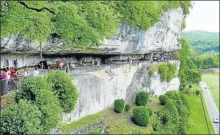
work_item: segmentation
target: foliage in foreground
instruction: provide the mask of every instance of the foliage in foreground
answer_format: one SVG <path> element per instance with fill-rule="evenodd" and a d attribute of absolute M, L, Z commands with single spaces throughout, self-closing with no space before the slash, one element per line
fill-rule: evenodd
<path fill-rule="evenodd" d="M 43 128 L 41 124 L 41 118 L 42 114 L 41 112 L 36 105 L 34 105 L 24 100 L 20 100 L 18 104 L 16 103 L 12 103 L 1 111 L 1 117 L 0 128 L 0 132 L 7 132 L 10 134 L 18 134 L 22 132 L 24 133 L 33 134 L 38 134 L 42 133 L 42 130 Z"/>
<path fill-rule="evenodd" d="M 32 104 L 37 106 L 41 112 L 42 113 L 41 120 L 41 124 L 43 127 L 43 133 L 48 133 L 52 128 L 56 127 L 57 123 L 59 123 L 60 119 L 60 114 L 62 110 L 60 107 L 57 97 L 53 94 L 52 89 L 52 85 L 49 83 L 48 83 L 46 78 L 39 77 L 35 78 L 30 78 L 25 78 L 22 82 L 21 87 L 21 91 L 16 94 L 15 98 L 17 98 L 14 100 L 18 103 L 21 99 L 25 99 L 28 101 Z"/>
<path fill-rule="evenodd" d="M 71 112 L 74 108 L 76 103 L 79 96 L 77 92 L 76 86 L 72 84 L 72 79 L 69 74 L 66 74 L 65 72 L 58 70 L 54 70 L 49 72 L 47 80 L 48 80 L 48 82 L 52 83 L 52 89 L 54 93 L 55 96 L 56 94 L 59 100 L 60 105 L 64 112 Z"/>

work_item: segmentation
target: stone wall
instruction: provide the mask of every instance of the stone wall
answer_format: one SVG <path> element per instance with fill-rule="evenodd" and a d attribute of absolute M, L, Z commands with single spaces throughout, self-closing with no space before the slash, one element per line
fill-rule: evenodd
<path fill-rule="evenodd" d="M 151 93 L 155 96 L 158 96 L 165 93 L 167 91 L 172 90 L 176 90 L 179 88 L 180 82 L 178 78 L 173 78 L 169 83 L 160 81 L 160 76 L 156 71 L 153 76 L 154 77 L 150 77 L 147 68 L 152 63 L 148 62 L 142 62 L 138 64 L 127 64 L 121 67 L 113 68 L 108 69 L 108 68 L 101 70 L 93 72 L 89 72 L 81 74 L 76 74 L 72 75 L 73 83 L 77 86 L 80 96 L 78 102 L 74 111 L 65 115 L 63 112 L 62 116 L 63 122 L 68 123 L 79 119 L 85 116 L 96 113 L 112 105 L 115 99 L 121 98 L 126 100 L 126 102 L 133 102 L 135 97 L 136 93 L 141 90 L 147 91 Z M 179 69 L 180 61 L 170 61 L 171 63 L 175 63 Z"/>

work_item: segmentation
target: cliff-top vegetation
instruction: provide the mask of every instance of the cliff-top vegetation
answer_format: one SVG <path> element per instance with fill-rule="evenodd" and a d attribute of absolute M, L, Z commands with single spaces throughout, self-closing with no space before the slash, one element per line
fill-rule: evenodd
<path fill-rule="evenodd" d="M 192 6 L 190 1 L 120 1 L 56 1 L 50 0 L 52 1 L 1 1 L 1 14 L 0 18 L 1 22 L 1 31 L 2 37 L 0 38 L 8 37 L 12 35 L 20 35 L 24 37 L 28 40 L 43 43 L 50 37 L 56 37 L 62 39 L 66 45 L 71 46 L 86 47 L 92 45 L 99 45 L 101 40 L 105 38 L 110 38 L 116 33 L 116 29 L 119 27 L 120 23 L 127 23 L 131 26 L 135 28 L 141 28 L 146 30 L 151 27 L 160 20 L 161 15 L 166 11 L 175 8 L 183 7 L 184 14 L 188 14 L 191 6 Z"/>

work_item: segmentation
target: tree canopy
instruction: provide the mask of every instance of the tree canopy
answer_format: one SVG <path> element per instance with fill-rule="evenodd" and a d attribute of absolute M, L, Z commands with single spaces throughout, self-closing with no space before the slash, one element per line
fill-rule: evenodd
<path fill-rule="evenodd" d="M 1 38 L 8 37 L 12 35 L 20 35 L 27 39 L 32 41 L 36 41 L 41 43 L 46 42 L 51 35 L 56 35 L 63 40 L 66 45 L 70 46 L 85 47 L 93 45 L 100 45 L 100 41 L 106 38 L 111 38 L 115 34 L 117 29 L 122 22 L 127 23 L 133 27 L 137 28 L 141 28 L 146 30 L 151 27 L 157 22 L 158 22 L 163 12 L 173 8 L 177 8 L 182 7 L 186 15 L 192 5 L 190 1 L 143 1 L 67 1 L 69 0 L 61 1 L 55 1 L 51 0 L 49 1 L 1 1 L 1 17 L 0 15 L 2 36 Z"/>

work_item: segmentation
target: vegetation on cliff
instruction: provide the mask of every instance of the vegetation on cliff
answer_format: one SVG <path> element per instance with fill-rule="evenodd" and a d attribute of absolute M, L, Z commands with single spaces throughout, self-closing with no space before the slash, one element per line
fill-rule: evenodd
<path fill-rule="evenodd" d="M 66 45 L 71 46 L 79 46 L 84 47 L 92 45 L 99 45 L 101 40 L 105 38 L 111 38 L 115 34 L 117 29 L 122 22 L 127 23 L 136 28 L 142 28 L 146 30 L 151 27 L 157 22 L 158 22 L 162 14 L 166 11 L 170 9 L 182 7 L 185 14 L 189 14 L 189 10 L 192 6 L 190 1 L 118 1 L 1 1 L 1 11 L 2 13 L 0 17 L 1 24 L 1 30 L 2 38 L 10 36 L 14 34 L 16 35 L 18 34 L 22 36 L 31 41 L 36 41 L 42 43 L 46 41 L 51 36 L 55 37 L 62 38 Z"/>
<path fill-rule="evenodd" d="M 169 63 L 164 63 L 162 64 L 153 64 L 151 65 L 147 68 L 149 72 L 150 77 L 152 77 L 154 72 L 158 71 L 159 75 L 160 73 L 160 78 L 163 83 L 163 81 L 170 82 L 175 76 L 176 78 L 177 72 L 177 68 L 175 64 Z"/>

